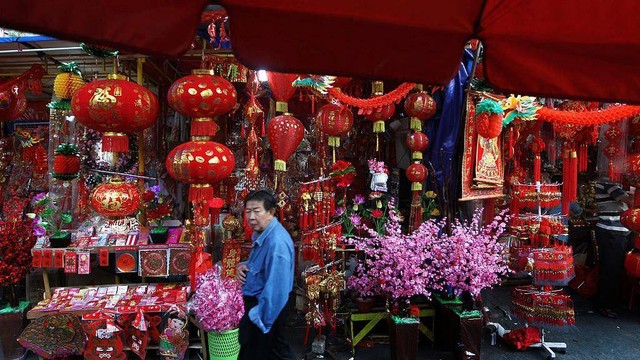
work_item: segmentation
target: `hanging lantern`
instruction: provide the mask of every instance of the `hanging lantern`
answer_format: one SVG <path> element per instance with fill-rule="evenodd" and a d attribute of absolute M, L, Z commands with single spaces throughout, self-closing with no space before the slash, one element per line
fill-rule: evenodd
<path fill-rule="evenodd" d="M 422 191 L 422 184 L 426 179 L 428 175 L 428 169 L 423 165 L 418 163 L 414 163 L 409 166 L 406 170 L 406 175 L 408 180 L 412 182 L 412 186 L 411 191 Z"/>
<path fill-rule="evenodd" d="M 19 90 L 16 86 L 14 89 L 1 92 L 0 95 L 0 123 L 14 120 L 19 118 L 22 114 L 27 108 L 27 100 L 23 93 L 19 91 Z"/>
<path fill-rule="evenodd" d="M 423 160 L 423 152 L 427 149 L 429 142 L 427 135 L 421 132 L 415 132 L 411 133 L 407 136 L 406 142 L 406 146 L 412 151 L 412 160 Z"/>
<path fill-rule="evenodd" d="M 421 86 L 417 87 L 420 91 L 409 94 L 405 100 L 404 107 L 406 114 L 411 117 L 410 124 L 410 128 L 415 131 L 422 131 L 422 121 L 429 119 L 436 113 L 436 104 L 432 97 L 427 93 L 423 91 Z"/>
<path fill-rule="evenodd" d="M 475 119 L 476 130 L 479 135 L 486 139 L 491 139 L 499 136 L 502 130 L 504 111 L 498 102 L 490 99 L 484 99 L 477 104 Z"/>
<path fill-rule="evenodd" d="M 165 164 L 169 175 L 178 181 L 185 182 L 191 184 L 189 191 L 189 200 L 196 202 L 208 201 L 214 197 L 213 187 L 210 185 L 222 180 L 231 174 L 235 166 L 235 158 L 232 152 L 225 145 L 210 141 L 190 141 L 177 146 L 168 155 Z"/>
<path fill-rule="evenodd" d="M 632 117 L 629 123 L 629 134 L 633 136 L 640 136 L 640 115 L 639 115 Z"/>
<path fill-rule="evenodd" d="M 274 165 L 274 169 L 278 171 L 286 171 L 286 161 L 295 151 L 300 144 L 304 136 L 304 125 L 297 119 L 289 114 L 285 114 L 273 118 L 269 121 L 267 129 L 267 137 L 271 146 L 275 160 Z"/>
<path fill-rule="evenodd" d="M 276 72 L 267 71 L 267 79 L 272 92 L 273 97 L 276 99 L 276 112 L 284 113 L 288 113 L 288 102 L 294 94 L 296 89 L 292 85 L 294 81 L 298 78 L 297 74 L 280 73 Z"/>
<path fill-rule="evenodd" d="M 156 122 L 159 110 L 157 97 L 146 88 L 133 82 L 128 81 L 126 77 L 118 74 L 110 74 L 106 80 L 95 80 L 81 87 L 74 95 L 72 99 L 72 111 L 78 121 L 89 128 L 102 132 L 102 151 L 109 152 L 129 152 L 129 141 L 126 135 L 144 130 Z"/>
<path fill-rule="evenodd" d="M 213 75 L 213 70 L 201 69 L 194 69 L 192 74 L 181 78 L 174 82 L 168 91 L 168 100 L 169 104 L 173 109 L 182 114 L 191 118 L 191 123 L 190 136 L 214 136 L 219 128 L 215 121 L 215 117 L 222 115 L 229 112 L 235 107 L 237 100 L 237 94 L 233 85 L 228 81 L 222 77 Z"/>
<path fill-rule="evenodd" d="M 73 144 L 63 143 L 58 146 L 55 151 L 53 161 L 53 172 L 52 176 L 57 179 L 66 180 L 70 180 L 76 178 L 78 175 L 80 167 L 80 159 L 77 146 Z"/>
<path fill-rule="evenodd" d="M 58 68 L 61 72 L 55 77 L 53 87 L 54 94 L 59 100 L 48 104 L 49 108 L 67 110 L 71 109 L 70 101 L 75 93 L 85 84 L 78 66 L 75 62 L 61 64 Z"/>
<path fill-rule="evenodd" d="M 640 278 L 640 253 L 636 252 L 627 253 L 624 264 L 626 270 L 628 274 L 635 278 Z"/>
<path fill-rule="evenodd" d="M 334 147 L 340 147 L 340 136 L 344 135 L 350 131 L 353 125 L 353 115 L 351 111 L 348 107 L 334 104 L 327 104 L 320 108 L 316 116 L 316 123 L 321 132 L 329 135 L 328 145 Z"/>
<path fill-rule="evenodd" d="M 372 112 L 365 115 L 365 118 L 369 120 L 374 122 L 373 129 L 373 133 L 384 133 L 386 129 L 385 128 L 385 121 L 389 119 L 394 114 L 395 110 L 395 103 L 390 103 L 374 109 Z M 382 81 L 374 81 L 372 85 L 373 87 L 372 98 L 380 96 L 384 94 L 384 85 Z"/>
<path fill-rule="evenodd" d="M 110 217 L 120 217 L 133 214 L 138 208 L 140 204 L 141 198 L 138 188 L 134 183 L 128 183 L 119 178 L 112 178 L 110 182 L 101 184 L 96 187 L 91 194 L 90 199 L 90 205 L 99 215 Z"/>
<path fill-rule="evenodd" d="M 207 202 L 207 204 L 210 208 L 211 218 L 211 224 L 214 225 L 218 224 L 220 221 L 220 217 L 219 219 L 221 209 L 224 207 L 225 203 L 224 199 L 216 197 L 211 199 Z"/>

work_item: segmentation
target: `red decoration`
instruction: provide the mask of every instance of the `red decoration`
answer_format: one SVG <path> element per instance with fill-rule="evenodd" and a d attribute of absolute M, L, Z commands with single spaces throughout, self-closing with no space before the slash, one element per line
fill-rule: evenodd
<path fill-rule="evenodd" d="M 491 139 L 499 136 L 502 130 L 502 125 L 503 119 L 502 115 L 498 114 L 491 114 L 482 112 L 477 114 L 475 119 L 476 125 L 476 129 L 479 135 L 487 139 Z"/>
<path fill-rule="evenodd" d="M 429 144 L 429 140 L 426 134 L 419 132 L 415 132 L 408 135 L 406 141 L 406 145 L 412 152 L 412 160 L 422 160 L 423 157 L 422 154 L 427 148 Z"/>
<path fill-rule="evenodd" d="M 254 127 L 258 121 L 262 121 L 262 136 L 264 136 L 264 127 L 265 115 L 263 110 L 259 103 L 256 99 L 254 94 L 252 91 L 249 101 L 247 101 L 244 111 L 244 117 L 249 120 L 249 125 L 250 129 Z"/>
<path fill-rule="evenodd" d="M 237 100 L 237 94 L 233 85 L 228 81 L 221 77 L 213 75 L 213 70 L 195 69 L 192 74 L 181 78 L 172 84 L 168 92 L 168 101 L 170 106 L 175 110 L 184 115 L 192 118 L 191 125 L 191 136 L 214 136 L 218 129 L 217 125 L 214 118 L 220 115 L 230 112 L 236 104 Z"/>
<path fill-rule="evenodd" d="M 635 278 L 640 278 L 640 253 L 635 252 L 631 252 L 626 255 L 624 266 L 625 265 L 626 270 L 629 274 L 630 275 Z"/>
<path fill-rule="evenodd" d="M 191 184 L 189 191 L 189 201 L 206 201 L 213 198 L 213 189 L 211 184 L 218 182 L 230 175 L 235 166 L 235 158 L 232 152 L 224 145 L 219 143 L 208 141 L 191 141 L 182 144 L 173 149 L 168 155 L 165 164 L 168 172 L 175 180 Z"/>
<path fill-rule="evenodd" d="M 19 92 L 17 87 L 12 90 L 7 90 L 0 93 L 0 123 L 13 120 L 18 119 L 23 112 L 27 109 L 27 100 L 23 92 Z"/>
<path fill-rule="evenodd" d="M 210 209 L 211 213 L 211 224 L 215 225 L 219 223 L 220 221 L 219 217 L 220 213 L 220 210 L 224 207 L 225 203 L 224 199 L 215 197 L 217 198 L 210 199 L 208 202 L 208 205 Z"/>
<path fill-rule="evenodd" d="M 284 113 L 288 112 L 288 101 L 294 94 L 296 89 L 293 87 L 292 83 L 298 78 L 297 74 L 278 73 L 276 72 L 267 71 L 268 82 L 272 92 L 273 97 L 276 99 L 276 111 Z"/>
<path fill-rule="evenodd" d="M 3 254 L 0 258 L 0 286 L 6 286 L 21 282 L 29 271 L 32 264 L 31 248 L 35 245 L 36 240 L 31 227 L 32 220 L 27 218 L 21 218 L 14 220 L 0 221 L 0 248 L 3 249 Z"/>
<path fill-rule="evenodd" d="M 124 345 L 123 336 L 121 336 L 121 329 L 117 326 L 112 318 L 97 320 L 82 324 L 88 339 L 84 355 L 85 360 L 102 360 L 106 359 L 113 360 L 125 360 L 127 357 L 124 351 Z M 104 314 L 105 317 L 109 317 L 109 315 Z"/>
<path fill-rule="evenodd" d="M 128 80 L 123 75 L 111 74 L 107 80 L 95 80 L 81 87 L 74 95 L 72 99 L 72 111 L 78 121 L 89 128 L 102 132 L 102 151 L 113 152 L 129 152 L 129 143 L 126 134 L 142 131 L 154 124 L 157 118 L 159 109 L 157 97 L 144 87 Z"/>
<path fill-rule="evenodd" d="M 299 120 L 292 116 L 285 114 L 272 118 L 268 124 L 267 135 L 272 150 L 275 158 L 274 169 L 280 171 L 286 171 L 286 161 L 295 151 L 301 142 L 304 136 L 304 126 Z"/>
<path fill-rule="evenodd" d="M 103 216 L 114 217 L 120 217 L 133 214 L 139 207 L 141 198 L 137 186 L 132 183 L 127 183 L 118 178 L 114 178 L 108 183 L 104 183 L 97 186 L 93 191 L 90 197 L 90 205 L 97 213 Z"/>
<path fill-rule="evenodd" d="M 640 106 L 621 105 L 623 106 L 613 106 L 606 109 L 580 112 L 557 110 L 545 107 L 543 107 L 537 111 L 538 118 L 544 121 L 563 124 L 588 125 L 602 124 L 607 123 L 617 122 L 640 114 Z"/>
<path fill-rule="evenodd" d="M 426 179 L 428 175 L 428 170 L 424 165 L 420 164 L 412 164 L 406 169 L 406 173 L 407 177 L 412 183 L 412 191 L 422 191 L 422 184 Z"/>
<path fill-rule="evenodd" d="M 373 133 L 381 133 L 385 132 L 385 121 L 389 119 L 394 114 L 395 110 L 395 103 L 390 103 L 384 105 L 381 107 L 375 109 L 370 113 L 365 115 L 365 118 L 369 120 L 374 122 Z"/>
<path fill-rule="evenodd" d="M 351 82 L 352 78 L 348 77 L 336 77 L 334 81 L 331 85 L 335 88 L 343 88 L 346 86 Z"/>
<path fill-rule="evenodd" d="M 436 104 L 432 97 L 427 93 L 423 91 L 412 93 L 406 97 L 404 104 L 405 113 L 411 117 L 410 126 L 412 130 L 418 131 L 422 131 L 422 121 L 429 119 L 436 113 Z"/>
<path fill-rule="evenodd" d="M 630 135 L 636 136 L 640 136 L 640 115 L 635 115 L 629 122 L 629 131 Z"/>
<path fill-rule="evenodd" d="M 355 179 L 356 175 L 356 170 L 354 166 L 348 161 L 341 160 L 336 162 L 331 166 L 330 171 L 330 176 L 335 183 L 337 187 L 345 188 L 351 185 Z"/>
<path fill-rule="evenodd" d="M 349 107 L 332 104 L 327 104 L 320 108 L 316 116 L 316 124 L 321 131 L 329 136 L 328 146 L 336 147 L 340 146 L 340 136 L 346 135 L 353 125 L 353 115 Z"/>
<path fill-rule="evenodd" d="M 622 225 L 628 229 L 635 232 L 640 232 L 640 208 L 635 208 L 624 211 L 621 215 L 620 220 Z"/>

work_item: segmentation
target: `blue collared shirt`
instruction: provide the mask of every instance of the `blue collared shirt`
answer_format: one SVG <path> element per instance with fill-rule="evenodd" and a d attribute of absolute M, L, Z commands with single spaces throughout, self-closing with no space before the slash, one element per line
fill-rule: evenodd
<path fill-rule="evenodd" d="M 248 270 L 245 283 L 243 287 L 243 295 L 258 298 L 258 304 L 249 311 L 249 319 L 266 334 L 271 328 L 276 319 L 287 303 L 289 295 L 293 288 L 294 260 L 294 248 L 292 239 L 287 231 L 275 217 L 258 237 L 255 232 L 252 237 L 253 245 L 249 258 L 246 263 Z"/>

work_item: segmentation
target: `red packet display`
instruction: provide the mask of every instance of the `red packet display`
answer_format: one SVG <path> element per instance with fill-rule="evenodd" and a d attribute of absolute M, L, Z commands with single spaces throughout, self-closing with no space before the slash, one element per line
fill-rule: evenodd
<path fill-rule="evenodd" d="M 78 252 L 78 274 L 90 274 L 90 253 L 88 252 Z"/>
<path fill-rule="evenodd" d="M 47 250 L 43 250 L 43 256 L 42 267 L 48 268 L 52 268 L 53 266 L 53 251 Z"/>
<path fill-rule="evenodd" d="M 100 248 L 99 253 L 99 265 L 104 267 L 105 266 L 109 266 L 109 252 L 107 248 Z"/>
<path fill-rule="evenodd" d="M 115 250 L 115 261 L 116 273 L 133 273 L 138 272 L 138 264 L 136 254 L 136 247 L 116 247 Z"/>
<path fill-rule="evenodd" d="M 64 269 L 65 273 L 77 273 L 77 255 L 76 253 L 71 251 L 67 251 L 65 254 L 65 264 Z"/>
<path fill-rule="evenodd" d="M 191 260 L 191 248 L 170 248 L 169 251 L 169 275 L 189 275 L 189 268 Z"/>
<path fill-rule="evenodd" d="M 32 267 L 34 268 L 38 268 L 42 267 L 43 255 L 43 251 L 41 250 L 34 250 L 32 256 Z"/>
<path fill-rule="evenodd" d="M 139 249 L 139 260 L 140 266 L 139 275 L 153 277 L 164 276 L 168 276 L 168 262 L 167 249 Z"/>
<path fill-rule="evenodd" d="M 64 268 L 64 250 L 56 250 L 54 254 L 54 267 L 57 268 Z"/>

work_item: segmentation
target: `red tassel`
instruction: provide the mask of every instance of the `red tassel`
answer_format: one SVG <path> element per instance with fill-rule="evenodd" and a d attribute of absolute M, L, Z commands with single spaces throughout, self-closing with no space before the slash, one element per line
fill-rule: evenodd
<path fill-rule="evenodd" d="M 129 152 L 129 140 L 125 133 L 104 132 L 102 136 L 102 152 Z"/>
<path fill-rule="evenodd" d="M 206 202 L 214 197 L 214 192 L 212 186 L 208 184 L 192 184 L 189 189 L 189 201 L 194 202 Z"/>
<path fill-rule="evenodd" d="M 578 164 L 577 153 L 575 150 L 571 150 L 570 155 L 570 161 L 569 176 L 570 182 L 569 186 L 570 194 L 570 201 L 572 202 L 577 199 L 577 194 L 578 172 Z"/>
<path fill-rule="evenodd" d="M 616 168 L 614 161 L 610 160 L 608 166 L 608 173 L 609 177 L 612 182 L 619 182 L 619 175 L 620 175 Z"/>
<path fill-rule="evenodd" d="M 243 123 L 241 126 L 241 137 L 244 138 L 246 137 L 245 127 Z"/>
<path fill-rule="evenodd" d="M 570 151 L 565 149 L 563 159 L 563 187 L 562 204 L 561 208 L 562 214 L 568 214 L 570 201 L 569 192 L 569 184 L 570 180 L 569 176 L 570 160 Z"/>
<path fill-rule="evenodd" d="M 541 180 L 541 158 L 539 154 L 535 154 L 534 161 L 534 167 L 533 172 L 534 182 L 540 182 Z"/>
<path fill-rule="evenodd" d="M 194 118 L 191 122 L 190 136 L 215 136 L 215 135 L 219 128 L 213 118 Z"/>
<path fill-rule="evenodd" d="M 579 160 L 579 166 L 578 170 L 579 172 L 583 172 L 587 171 L 588 163 L 588 146 L 585 144 L 581 144 L 579 148 L 579 152 L 578 156 Z"/>
<path fill-rule="evenodd" d="M 265 137 L 265 127 L 266 119 L 264 116 L 261 123 L 261 137 Z"/>

